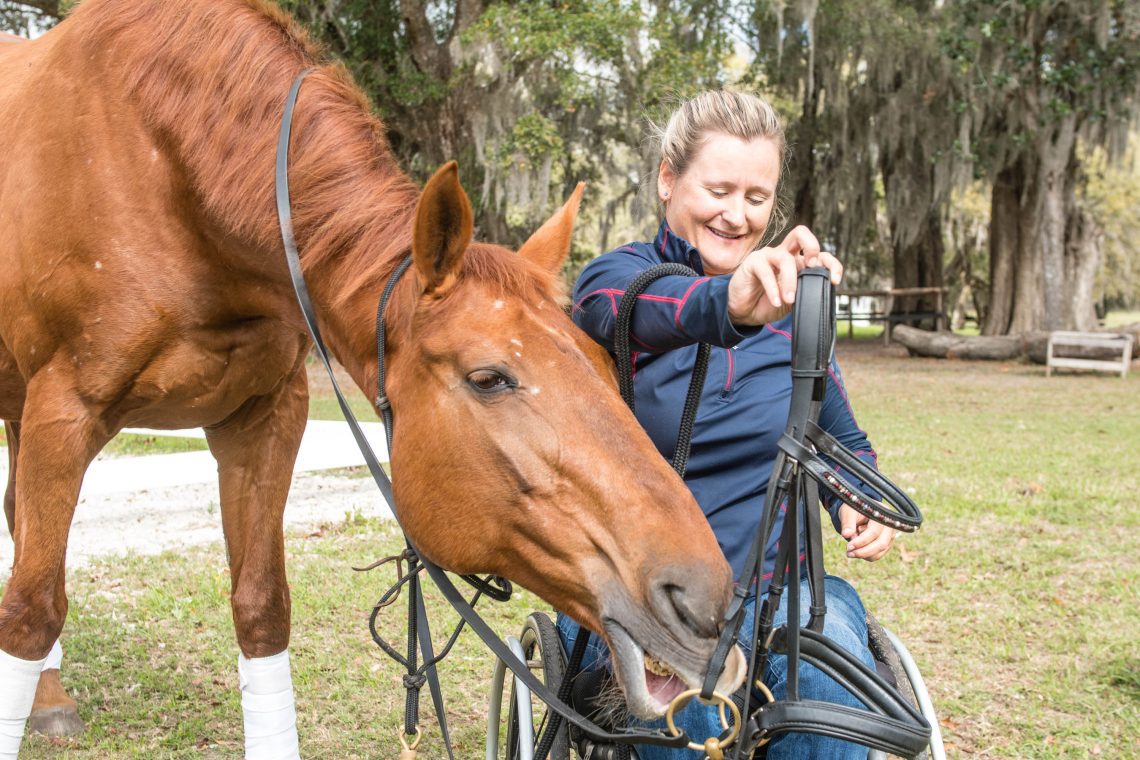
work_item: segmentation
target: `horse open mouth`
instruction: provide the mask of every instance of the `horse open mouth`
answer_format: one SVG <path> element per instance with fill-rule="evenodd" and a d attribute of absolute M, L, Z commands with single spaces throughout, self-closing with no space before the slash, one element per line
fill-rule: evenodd
<path fill-rule="evenodd" d="M 644 654 L 644 666 L 646 687 L 650 697 L 666 706 L 679 694 L 685 689 L 686 685 L 677 675 L 662 662 L 648 654 Z"/>
<path fill-rule="evenodd" d="M 629 711 L 638 718 L 649 719 L 663 715 L 672 701 L 686 689 L 699 687 L 704 675 L 702 670 L 716 642 L 708 641 L 708 653 L 703 658 L 690 653 L 683 658 L 702 663 L 697 668 L 667 662 L 657 653 L 646 652 L 620 624 L 606 619 L 605 628 L 611 649 L 614 672 L 623 690 Z M 717 684 L 717 690 L 727 694 L 735 690 L 744 679 L 745 661 L 739 647 L 733 647 L 726 661 L 724 670 Z"/>

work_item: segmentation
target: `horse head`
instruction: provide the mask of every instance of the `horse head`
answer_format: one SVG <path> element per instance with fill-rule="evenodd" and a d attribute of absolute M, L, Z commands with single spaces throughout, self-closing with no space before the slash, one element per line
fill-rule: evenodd
<path fill-rule="evenodd" d="M 418 550 L 445 568 L 460 573 L 489 572 L 515 580 L 605 638 L 614 655 L 615 672 L 635 715 L 659 715 L 682 688 L 699 685 L 716 641 L 731 592 L 732 576 L 708 523 L 684 483 L 659 454 L 617 392 L 615 371 L 607 353 L 574 325 L 563 309 L 557 275 L 567 254 L 582 188 L 515 253 L 497 246 L 472 243 L 472 210 L 451 162 L 430 178 L 418 203 L 412 236 L 413 276 L 392 319 L 388 392 L 396 418 L 392 453 L 393 483 L 401 520 Z M 743 656 L 733 652 L 717 687 L 731 692 L 743 681 Z"/>

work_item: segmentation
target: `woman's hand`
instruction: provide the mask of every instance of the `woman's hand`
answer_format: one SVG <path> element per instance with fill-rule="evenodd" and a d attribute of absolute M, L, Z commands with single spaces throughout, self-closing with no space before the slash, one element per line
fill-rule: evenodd
<path fill-rule="evenodd" d="M 795 296 L 798 271 L 808 267 L 824 266 L 830 271 L 832 285 L 838 285 L 842 278 L 843 267 L 832 254 L 820 251 L 820 245 L 814 234 L 804 226 L 797 226 L 776 246 L 762 248 L 747 255 L 732 275 L 728 289 L 728 307 L 730 320 L 735 324 L 743 326 L 764 324 L 778 320 L 790 313 Z"/>
<path fill-rule="evenodd" d="M 842 504 L 839 510 L 841 534 L 848 542 L 846 553 L 849 558 L 857 558 L 875 562 L 885 556 L 892 546 L 896 531 L 880 523 L 872 521 L 846 504 Z"/>

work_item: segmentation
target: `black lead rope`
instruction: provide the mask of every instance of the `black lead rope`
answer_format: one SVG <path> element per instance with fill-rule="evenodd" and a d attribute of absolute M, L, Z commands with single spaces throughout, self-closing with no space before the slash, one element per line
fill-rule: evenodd
<path fill-rule="evenodd" d="M 375 455 L 339 386 L 318 327 L 314 309 L 304 281 L 292 225 L 288 180 L 288 152 L 293 113 L 301 83 L 313 69 L 304 69 L 297 76 L 286 98 L 277 148 L 275 186 L 277 207 L 282 238 L 293 286 L 305 321 L 314 342 L 316 351 L 329 376 L 337 400 L 372 476 L 388 504 L 397 523 L 404 530 L 395 503 L 391 483 Z M 409 541 L 408 547 L 461 618 L 531 692 L 571 724 L 599 740 L 618 744 L 643 743 L 682 749 L 688 742 L 687 735 L 670 736 L 658 731 L 627 729 L 617 732 L 609 732 L 578 714 L 530 672 L 526 664 L 518 659 L 459 592 L 444 571 L 418 552 Z M 400 264 L 390 277 L 378 306 L 377 320 L 378 396 L 375 403 L 383 418 L 390 452 L 393 427 L 393 412 L 385 391 L 386 331 L 384 327 L 384 311 L 396 283 L 410 262 L 410 258 Z M 423 623 L 416 631 L 427 668 L 426 675 L 450 758 L 452 753 L 447 733 L 445 712 L 434 663 L 440 659 L 431 654 L 430 633 L 421 599 L 415 604 Z M 483 580 L 482 585 L 501 591 L 501 584 Z"/>
<path fill-rule="evenodd" d="M 635 403 L 633 383 L 633 355 L 631 350 L 632 316 L 639 297 L 651 283 L 665 276 L 683 276 L 696 277 L 697 273 L 689 267 L 676 263 L 667 263 L 654 266 L 640 273 L 627 287 L 622 297 L 615 323 L 614 346 L 621 395 L 631 411 L 635 413 Z M 683 479 L 687 468 L 695 419 L 706 377 L 712 347 L 705 343 L 699 343 L 679 429 L 678 436 L 672 460 L 672 466 Z"/>

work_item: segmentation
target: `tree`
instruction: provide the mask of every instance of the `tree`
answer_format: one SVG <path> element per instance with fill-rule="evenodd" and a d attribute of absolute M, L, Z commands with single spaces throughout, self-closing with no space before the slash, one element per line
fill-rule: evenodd
<path fill-rule="evenodd" d="M 656 105 L 666 92 L 717 83 L 727 45 L 718 2 L 674 3 L 663 0 L 647 7 L 614 0 L 523 1 L 515 2 L 397 0 L 288 0 L 285 4 L 343 59 L 372 97 L 388 127 L 391 142 L 403 166 L 422 176 L 449 158 L 458 158 L 483 237 L 507 244 L 519 244 L 580 179 L 591 183 L 591 208 L 600 208 L 597 231 L 605 246 L 622 209 L 646 203 L 638 192 L 648 170 L 637 123 L 639 113 Z"/>
<path fill-rule="evenodd" d="M 645 138 L 644 114 L 666 115 L 677 100 L 701 89 L 735 82 L 765 94 L 788 120 L 789 156 L 783 193 L 795 216 L 844 258 L 854 285 L 892 277 L 896 287 L 943 285 L 943 260 L 951 261 L 956 284 L 967 282 L 989 333 L 1089 325 L 1098 278 L 1104 283 L 1104 247 L 1119 239 L 1106 232 L 1107 198 L 1089 192 L 1085 156 L 1101 148 L 1110 161 L 1125 144 L 1124 129 L 1140 107 L 1140 10 L 1135 0 L 961 0 L 814 0 L 746 2 L 713 0 L 280 0 L 352 71 L 387 124 L 389 141 L 402 167 L 421 180 L 447 159 L 458 158 L 483 238 L 517 246 L 582 179 L 590 184 L 569 272 L 600 251 L 651 232 L 657 198 L 649 191 L 657 157 Z M 988 265 L 978 259 L 976 227 L 951 209 L 951 192 L 977 181 L 989 184 Z M 50 26 L 70 1 L 0 2 L 0 24 L 17 31 Z M 932 303 L 898 302 L 895 308 L 929 310 Z M 952 247 L 969 239 L 971 252 Z"/>
<path fill-rule="evenodd" d="M 30 0 L 26 2 L 16 2 L 12 0 L 0 0 L 0 31 L 8 31 L 21 36 L 29 36 L 45 30 L 55 24 L 72 4 L 73 0 Z"/>
<path fill-rule="evenodd" d="M 956 116 L 951 110 L 954 76 L 938 43 L 937 31 L 942 13 L 935 3 L 894 0 L 866 0 L 857 4 L 828 0 L 795 4 L 772 2 L 755 15 L 755 81 L 779 87 L 787 98 L 799 96 L 798 116 L 788 128 L 793 149 L 790 170 L 796 220 L 811 227 L 846 258 L 852 281 L 868 281 L 891 273 L 897 287 L 941 286 L 943 249 L 942 217 L 951 188 L 965 173 L 960 151 L 956 149 Z M 924 299 L 896 299 L 896 311 L 934 310 Z M 876 223 L 880 213 L 886 221 L 882 234 Z M 878 249 L 886 249 L 886 272 L 878 262 L 884 259 Z"/>
<path fill-rule="evenodd" d="M 956 4 L 957 23 L 944 37 L 947 53 L 962 69 L 967 87 L 963 103 L 972 122 L 979 164 L 992 178 L 990 237 L 990 306 L 982 332 L 992 334 L 1063 328 L 1085 329 L 1094 325 L 1093 292 L 1100 254 L 1099 235 L 1080 198 L 1084 177 L 1078 146 L 1081 140 L 1117 151 L 1123 144 L 1122 134 L 1140 106 L 1140 8 L 1127 0 L 1013 0 L 1001 3 L 973 1 Z"/>

